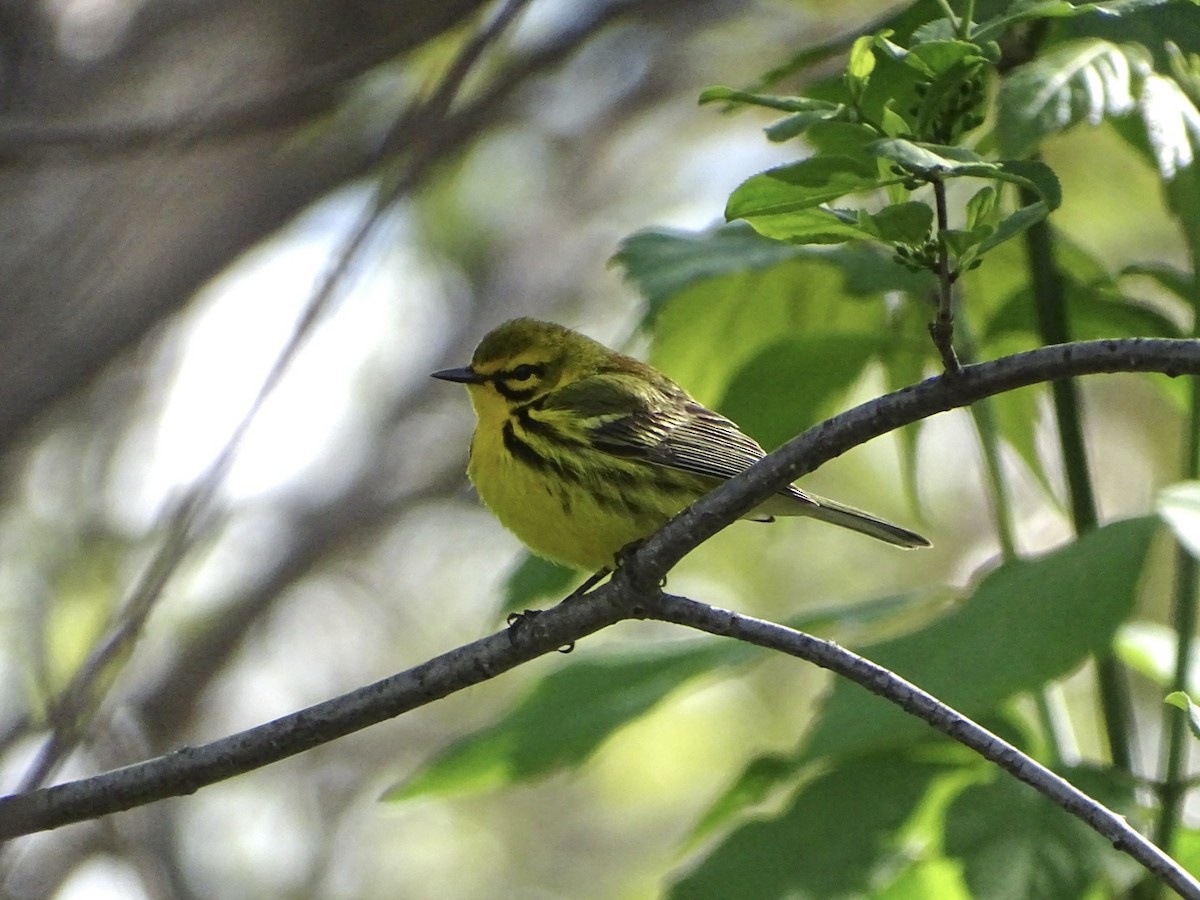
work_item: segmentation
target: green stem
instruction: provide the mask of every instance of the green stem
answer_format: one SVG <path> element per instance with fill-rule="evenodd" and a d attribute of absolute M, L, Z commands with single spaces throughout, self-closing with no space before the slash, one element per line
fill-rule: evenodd
<path fill-rule="evenodd" d="M 1183 802 L 1188 788 L 1186 770 L 1189 740 L 1185 711 L 1168 706 L 1164 709 L 1165 723 L 1165 760 L 1159 793 L 1160 808 L 1156 831 L 1156 844 L 1170 852 L 1182 811 Z M 1172 618 L 1176 636 L 1176 662 L 1171 684 L 1172 691 L 1186 691 L 1188 687 L 1188 674 L 1193 656 L 1194 636 L 1197 627 L 1198 583 L 1198 560 L 1179 544 L 1175 547 L 1175 575 Z M 1190 407 L 1182 464 L 1182 477 L 1191 481 L 1200 476 L 1200 379 L 1192 378 L 1190 382 Z M 1200 337 L 1200 284 L 1193 283 L 1194 305 L 1193 337 Z M 1199 247 L 1193 244 L 1192 272 L 1195 279 Z"/>
<path fill-rule="evenodd" d="M 971 39 L 971 31 L 975 9 L 975 0 L 967 0 L 965 6 L 964 13 L 959 23 L 958 31 L 959 37 L 962 41 L 967 41 Z"/>
<path fill-rule="evenodd" d="M 941 180 L 932 180 L 935 201 L 938 235 L 937 273 L 938 283 L 938 307 L 934 320 L 929 327 L 931 336 L 942 358 L 945 373 L 949 375 L 957 373 L 960 367 L 953 345 L 953 284 L 950 269 L 948 248 L 941 236 L 949 227 L 945 182 Z"/>
<path fill-rule="evenodd" d="M 1013 518 L 1001 463 L 999 429 L 996 423 L 994 409 L 989 399 L 970 404 L 970 412 L 979 438 L 984 466 L 984 472 L 989 488 L 994 522 L 1002 556 L 1006 561 L 1016 558 L 1015 540 L 1013 530 Z M 968 363 L 976 361 L 974 337 L 969 321 L 961 315 L 958 321 L 958 335 L 962 360 Z"/>
<path fill-rule="evenodd" d="M 1076 535 L 1096 529 L 1098 518 L 1081 423 L 1080 405 L 1074 382 L 1069 379 L 1052 382 L 1052 394 L 1062 456 L 1067 480 L 1072 521 Z M 1054 256 L 1053 239 L 1048 225 L 1043 220 L 1025 232 L 1024 240 L 1029 263 L 1040 337 L 1044 344 L 1060 344 L 1069 340 L 1064 289 Z M 1097 660 L 1098 681 L 1107 739 L 1114 767 L 1132 772 L 1132 709 L 1127 685 L 1116 660 L 1109 655 Z M 1022 204 L 1030 204 L 1039 199 L 1023 189 Z"/>
<path fill-rule="evenodd" d="M 961 29 L 960 19 L 956 16 L 948 0 L 936 0 L 938 7 L 939 5 L 945 15 L 950 22 L 953 29 L 957 32 Z"/>
<path fill-rule="evenodd" d="M 1002 556 L 1006 560 L 1016 559 L 1015 543 L 1012 526 L 1012 515 L 1003 475 L 998 443 L 998 431 L 992 406 L 987 400 L 972 404 L 970 409 L 979 438 L 983 455 L 985 472 L 991 493 L 995 525 Z"/>

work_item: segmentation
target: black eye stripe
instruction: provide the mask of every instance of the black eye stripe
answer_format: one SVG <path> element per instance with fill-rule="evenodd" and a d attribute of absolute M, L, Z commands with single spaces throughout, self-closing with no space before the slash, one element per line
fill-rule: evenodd
<path fill-rule="evenodd" d="M 501 377 L 508 381 L 521 382 L 542 376 L 544 370 L 542 366 L 531 364 L 522 364 L 515 367 L 507 372 L 501 373 Z"/>
<path fill-rule="evenodd" d="M 523 363 L 508 369 L 498 371 L 485 377 L 502 396 L 512 401 L 521 402 L 531 399 L 541 388 L 541 382 L 545 374 L 545 366 L 540 364 Z"/>

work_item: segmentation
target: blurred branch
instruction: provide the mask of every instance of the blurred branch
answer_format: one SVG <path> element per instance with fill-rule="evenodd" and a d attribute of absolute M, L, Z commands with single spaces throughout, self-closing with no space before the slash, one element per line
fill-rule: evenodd
<path fill-rule="evenodd" d="M 336 295 L 351 266 L 384 217 L 409 186 L 409 180 L 401 179 L 394 187 L 380 190 L 371 206 L 352 231 L 298 319 L 292 333 L 269 370 L 250 406 L 213 462 L 184 495 L 167 519 L 166 534 L 150 561 L 135 582 L 116 619 L 73 676 L 66 688 L 50 705 L 51 732 L 20 783 L 19 791 L 28 791 L 42 782 L 76 745 L 113 679 L 100 677 L 135 643 L 164 588 L 198 536 L 197 521 L 211 509 L 213 498 L 232 465 L 248 431 L 268 397 L 274 391 Z M 433 94 L 401 118 L 417 123 L 443 118 L 461 85 L 486 48 L 501 34 L 528 0 L 507 0 L 490 20 L 459 51 Z M 425 130 L 415 129 L 416 160 L 431 157 Z"/>
<path fill-rule="evenodd" d="M 906 424 L 1013 389 L 1060 378 L 1108 372 L 1158 372 L 1169 375 L 1200 374 L 1200 341 L 1127 339 L 1052 346 L 966 367 L 951 378 L 934 378 L 867 403 L 810 429 L 681 513 L 627 557 L 612 580 L 584 597 L 529 618 L 517 632 L 502 632 L 452 651 L 395 676 L 255 728 L 197 747 L 192 747 L 102 775 L 0 799 L 0 840 L 48 829 L 194 791 L 199 788 L 304 751 L 477 684 L 625 618 L 650 617 L 696 626 L 785 650 L 845 675 L 986 756 L 1087 822 L 1187 898 L 1200 898 L 1200 885 L 1122 821 L 993 736 L 896 676 L 842 649 L 781 628 L 661 594 L 661 579 L 686 553 L 787 484 L 852 447 Z"/>
<path fill-rule="evenodd" d="M 38 161 L 47 155 L 92 158 L 156 151 L 187 149 L 206 142 L 235 139 L 246 135 L 299 124 L 329 111 L 337 105 L 349 83 L 410 47 L 409 35 L 402 33 L 310 69 L 276 90 L 236 103 L 190 110 L 179 115 L 141 121 L 89 124 L 26 121 L 0 116 L 0 160 L 7 164 Z"/>

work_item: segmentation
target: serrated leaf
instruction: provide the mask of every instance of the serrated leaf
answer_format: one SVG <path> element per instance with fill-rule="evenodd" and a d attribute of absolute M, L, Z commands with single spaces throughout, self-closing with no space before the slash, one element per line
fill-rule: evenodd
<path fill-rule="evenodd" d="M 1009 778 L 999 778 L 991 783 L 967 787 L 952 803 L 947 813 L 944 832 L 945 854 L 961 860 L 971 896 L 977 900 L 1070 900 L 1081 897 L 1102 872 L 1104 857 L 1108 847 L 1103 837 L 1026 785 Z"/>
<path fill-rule="evenodd" d="M 1108 653 L 1116 629 L 1132 610 L 1142 565 L 1158 520 L 1142 518 L 1111 523 L 1037 559 L 1008 561 L 984 577 L 967 602 L 953 612 L 917 632 L 861 649 L 862 655 L 898 673 L 970 717 L 981 715 L 1017 692 L 1034 689 L 1075 669 L 1090 653 Z M 809 759 L 901 745 L 933 734 L 925 724 L 847 681 L 838 679 L 810 735 L 804 752 Z"/>
<path fill-rule="evenodd" d="M 780 898 L 857 896 L 865 891 L 874 873 L 895 862 L 903 851 L 895 842 L 894 834 L 911 816 L 930 783 L 946 767 L 888 756 L 851 759 L 814 779 L 797 793 L 787 810 L 776 818 L 751 822 L 734 831 L 686 876 L 672 885 L 667 895 L 675 900 L 727 900 L 732 897 L 751 897 L 761 900 Z"/>
<path fill-rule="evenodd" d="M 383 800 L 400 801 L 422 795 L 494 788 L 539 776 L 585 760 L 618 729 L 648 712 L 687 680 L 723 666 L 745 662 L 755 651 L 749 647 L 727 641 L 690 642 L 686 647 L 641 654 L 618 655 L 575 660 L 540 680 L 526 697 L 495 723 L 456 741 L 428 765 L 384 794 Z"/>
<path fill-rule="evenodd" d="M 1137 101 L 1149 144 L 1161 177 L 1169 182 L 1182 169 L 1190 168 L 1195 160 L 1196 148 L 1200 143 L 1200 112 L 1175 80 L 1150 73 L 1144 79 Z"/>
<path fill-rule="evenodd" d="M 958 40 L 958 33 L 955 23 L 944 17 L 926 23 L 914 30 L 909 43 L 915 46 L 924 43 L 931 42 L 954 41 Z"/>
<path fill-rule="evenodd" d="M 1114 17 L 1127 16 L 1152 7 L 1163 6 L 1173 0 L 1108 0 L 1108 2 L 1072 3 L 1065 0 L 1043 0 L 1043 2 L 1031 2 L 1014 4 L 1003 14 L 980 24 L 975 30 L 973 35 L 976 40 L 981 42 L 990 36 L 1003 34 L 1018 23 L 1048 18 L 1068 18 L 1096 14 Z"/>
<path fill-rule="evenodd" d="M 997 100 L 997 131 L 1002 154 L 1008 157 L 1023 157 L 1033 153 L 1043 138 L 1082 122 L 1098 125 L 1104 118 L 1124 115 L 1135 110 L 1140 82 L 1150 70 L 1150 61 L 1144 49 L 1135 45 L 1118 45 L 1102 40 L 1089 39 L 1070 42 L 1053 49 L 1031 62 L 1018 67 L 1002 82 Z"/>

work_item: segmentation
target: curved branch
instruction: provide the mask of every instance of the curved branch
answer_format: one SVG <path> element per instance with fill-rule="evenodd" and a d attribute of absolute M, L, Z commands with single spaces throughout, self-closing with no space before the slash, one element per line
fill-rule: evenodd
<path fill-rule="evenodd" d="M 1200 886 L 1182 867 L 1119 816 L 1007 742 L 894 673 L 835 644 L 783 626 L 713 607 L 682 597 L 664 595 L 655 607 L 652 618 L 747 642 L 809 661 L 851 680 L 896 705 L 993 762 L 1087 824 L 1188 900 L 1200 899 Z"/>
<path fill-rule="evenodd" d="M 1200 374 L 1200 341 L 1129 339 L 1058 345 L 966 367 L 952 377 L 937 377 L 862 405 L 814 427 L 684 511 L 627 558 L 610 583 L 585 596 L 531 618 L 516 632 L 500 633 L 446 653 L 411 670 L 239 734 L 86 779 L 0 798 L 0 840 L 115 812 L 171 796 L 176 796 L 304 751 L 484 681 L 625 618 L 652 616 L 683 622 L 682 603 L 701 620 L 716 623 L 712 630 L 794 653 L 767 624 L 739 630 L 730 623 L 750 621 L 688 601 L 663 596 L 658 586 L 663 575 L 686 553 L 789 482 L 856 445 L 901 426 L 1011 389 L 1066 377 L 1111 372 L 1157 372 L 1169 375 Z M 1056 776 L 1044 779 L 1033 762 L 897 676 L 823 641 L 821 652 L 803 656 L 850 677 L 996 761 L 1096 828 L 1185 897 L 1200 900 L 1200 885 L 1137 833 L 1078 795 Z"/>

